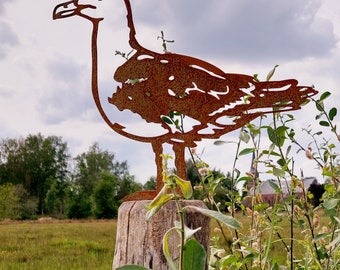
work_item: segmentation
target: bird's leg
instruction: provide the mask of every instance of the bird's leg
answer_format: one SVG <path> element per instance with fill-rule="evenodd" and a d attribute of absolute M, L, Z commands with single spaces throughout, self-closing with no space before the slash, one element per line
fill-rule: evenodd
<path fill-rule="evenodd" d="M 156 189 L 158 193 L 162 188 L 164 184 L 163 181 L 163 173 L 162 175 L 163 167 L 163 161 L 162 154 L 163 150 L 162 143 L 158 143 L 157 141 L 154 143 L 152 143 L 153 150 L 155 154 L 155 160 L 157 172 L 156 179 Z"/>
<path fill-rule="evenodd" d="M 155 152 L 155 160 L 157 168 L 156 189 L 157 190 L 151 190 L 139 191 L 129 195 L 123 198 L 123 202 L 127 201 L 148 200 L 153 200 L 162 188 L 164 184 L 163 182 L 162 175 L 162 157 L 161 155 L 163 150 L 162 143 L 160 143 L 156 141 L 156 142 L 152 143 L 154 154 Z"/>
<path fill-rule="evenodd" d="M 175 166 L 177 171 L 177 175 L 181 178 L 185 180 L 186 180 L 187 176 L 186 171 L 185 152 L 185 147 L 180 143 L 175 143 L 173 144 L 173 148 L 175 155 Z"/>
<path fill-rule="evenodd" d="M 173 150 L 175 153 L 175 165 L 177 173 L 177 176 L 184 180 L 186 180 L 187 176 L 186 170 L 185 153 L 185 147 L 180 143 L 174 143 L 173 146 Z M 182 195 L 182 193 L 179 187 L 176 190 L 177 193 L 181 195 Z"/>

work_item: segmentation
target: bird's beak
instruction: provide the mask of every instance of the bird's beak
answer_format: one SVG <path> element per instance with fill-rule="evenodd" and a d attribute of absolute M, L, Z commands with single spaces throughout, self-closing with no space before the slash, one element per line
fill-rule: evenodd
<path fill-rule="evenodd" d="M 53 11 L 53 18 L 54 20 L 64 18 L 70 17 L 75 15 L 79 15 L 82 16 L 82 10 L 87 8 L 96 9 L 96 7 L 92 5 L 80 5 L 78 4 L 78 0 L 72 0 L 56 5 Z"/>
<path fill-rule="evenodd" d="M 70 17 L 76 14 L 75 12 L 77 8 L 73 1 L 69 1 L 56 5 L 53 11 L 53 18 L 54 20 L 63 18 Z"/>

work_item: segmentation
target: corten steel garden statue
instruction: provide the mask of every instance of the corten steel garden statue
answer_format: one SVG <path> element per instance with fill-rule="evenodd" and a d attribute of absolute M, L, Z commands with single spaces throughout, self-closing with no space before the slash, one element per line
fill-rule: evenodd
<path fill-rule="evenodd" d="M 98 65 L 97 56 L 97 37 L 99 25 L 103 18 L 95 18 L 86 14 L 86 10 L 97 8 L 92 5 L 79 4 L 77 0 L 73 0 L 57 5 L 53 12 L 53 19 L 59 19 L 76 16 L 89 20 L 92 24 L 92 93 L 97 107 L 104 120 L 115 132 L 134 140 L 151 143 L 154 152 L 157 169 L 157 190 L 140 192 L 129 196 L 127 200 L 153 199 L 163 186 L 162 177 L 162 152 L 164 143 L 172 144 L 175 155 L 175 165 L 179 177 L 186 179 L 186 167 L 184 153 L 186 147 L 194 147 L 196 142 L 204 138 L 216 139 L 224 134 L 239 128 L 261 115 L 275 111 L 287 111 L 300 109 L 300 105 L 317 93 L 312 87 L 298 86 L 298 82 L 293 79 L 278 81 L 256 81 L 253 76 L 227 73 L 215 66 L 202 60 L 188 56 L 171 53 L 156 53 L 141 46 L 136 39 L 136 33 L 133 21 L 130 0 L 124 0 L 127 11 L 127 23 L 129 30 L 129 44 L 135 52 L 132 57 L 115 71 L 114 78 L 120 85 L 112 96 L 108 98 L 108 102 L 117 107 L 120 111 L 129 110 L 139 115 L 148 123 L 158 123 L 164 130 L 162 135 L 149 137 L 128 133 L 123 125 L 111 121 L 103 109 L 99 96 L 97 69 Z M 174 129 L 171 120 L 177 116 L 190 118 L 196 120 L 190 130 Z M 225 118 L 232 119 L 231 123 L 225 124 Z"/>

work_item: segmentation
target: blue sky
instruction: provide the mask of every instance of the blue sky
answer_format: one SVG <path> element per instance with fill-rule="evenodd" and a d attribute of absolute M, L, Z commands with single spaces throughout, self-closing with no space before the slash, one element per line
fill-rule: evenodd
<path fill-rule="evenodd" d="M 340 7 L 336 0 L 303 0 L 299 1 L 243 0 L 238 1 L 198 0 L 131 0 L 138 40 L 145 47 L 158 52 L 162 51 L 161 43 L 157 38 L 163 29 L 167 39 L 176 40 L 167 46 L 170 51 L 203 59 L 214 64 L 229 73 L 258 74 L 263 80 L 276 63 L 280 65 L 273 79 L 297 78 L 302 85 L 314 85 L 320 92 L 329 91 L 333 94 L 326 106 L 337 106 L 340 99 L 340 49 L 339 45 L 340 29 Z M 91 24 L 79 18 L 52 21 L 52 9 L 62 1 L 48 0 L 1 0 L 0 8 L 0 138 L 25 136 L 38 133 L 61 136 L 68 142 L 70 151 L 74 155 L 86 151 L 93 142 L 97 141 L 103 149 L 115 152 L 117 160 L 127 160 L 131 171 L 138 181 L 144 182 L 155 173 L 151 145 L 130 140 L 112 132 L 100 117 L 92 99 L 90 85 L 90 42 Z M 91 14 L 104 17 L 99 34 L 99 83 L 103 102 L 114 92 L 117 85 L 112 76 L 116 68 L 125 62 L 123 58 L 114 55 L 115 50 L 129 52 L 125 5 L 122 0 L 83 1 L 78 2 L 94 4 L 99 8 Z M 203 157 L 211 166 L 226 172 L 231 170 L 234 148 L 233 143 L 215 147 L 211 139 L 198 143 L 198 152 L 204 151 Z M 106 109 L 111 110 L 112 118 L 130 124 L 137 130 L 152 130 L 138 119 L 127 112 L 120 113 L 107 104 Z M 297 132 L 314 121 L 316 111 L 310 105 L 294 115 L 300 121 L 293 126 Z M 296 173 L 301 167 L 306 175 L 314 175 L 313 165 L 300 152 L 296 157 Z M 243 173 L 249 169 L 250 160 L 248 156 L 240 160 L 239 167 Z M 238 135 L 238 131 L 224 135 L 223 140 L 235 141 Z M 302 132 L 301 139 L 306 147 L 310 141 Z M 325 133 L 326 138 L 331 136 Z"/>

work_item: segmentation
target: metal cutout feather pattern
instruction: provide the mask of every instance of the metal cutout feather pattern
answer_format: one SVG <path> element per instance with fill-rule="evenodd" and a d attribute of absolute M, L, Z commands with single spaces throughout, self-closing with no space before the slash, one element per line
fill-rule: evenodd
<path fill-rule="evenodd" d="M 134 140 L 150 143 L 153 148 L 157 170 L 157 190 L 138 192 L 129 196 L 124 200 L 138 200 L 153 199 L 162 188 L 162 160 L 163 144 L 168 143 L 172 145 L 175 153 L 175 165 L 179 177 L 186 179 L 185 147 L 194 147 L 197 142 L 205 138 L 216 139 L 229 132 L 238 129 L 261 115 L 275 111 L 285 111 L 298 110 L 307 99 L 318 92 L 313 88 L 306 86 L 299 86 L 297 80 L 293 79 L 261 82 L 254 80 L 253 76 L 241 74 L 226 73 L 217 67 L 205 61 L 190 56 L 171 53 L 157 53 L 143 47 L 138 43 L 129 0 L 124 0 L 127 11 L 127 25 L 129 29 L 129 44 L 135 52 L 124 64 L 117 68 L 114 74 L 114 79 L 120 84 L 115 92 L 108 98 L 108 102 L 117 107 L 120 111 L 127 110 L 137 114 L 148 123 L 158 123 L 164 130 L 163 134 L 156 136 L 145 136 L 127 132 L 125 126 L 111 121 L 105 112 L 99 99 L 97 41 L 99 25 L 103 18 L 95 18 L 86 14 L 86 9 L 95 9 L 96 7 L 92 5 L 79 4 L 77 0 L 62 3 L 56 6 L 53 12 L 53 19 L 59 19 L 78 16 L 90 21 L 92 25 L 92 92 L 95 103 L 103 119 L 112 130 L 124 136 Z M 166 120 L 175 114 L 185 116 L 195 121 L 190 130 L 174 130 Z M 224 123 L 226 118 L 231 119 L 228 123 Z"/>

